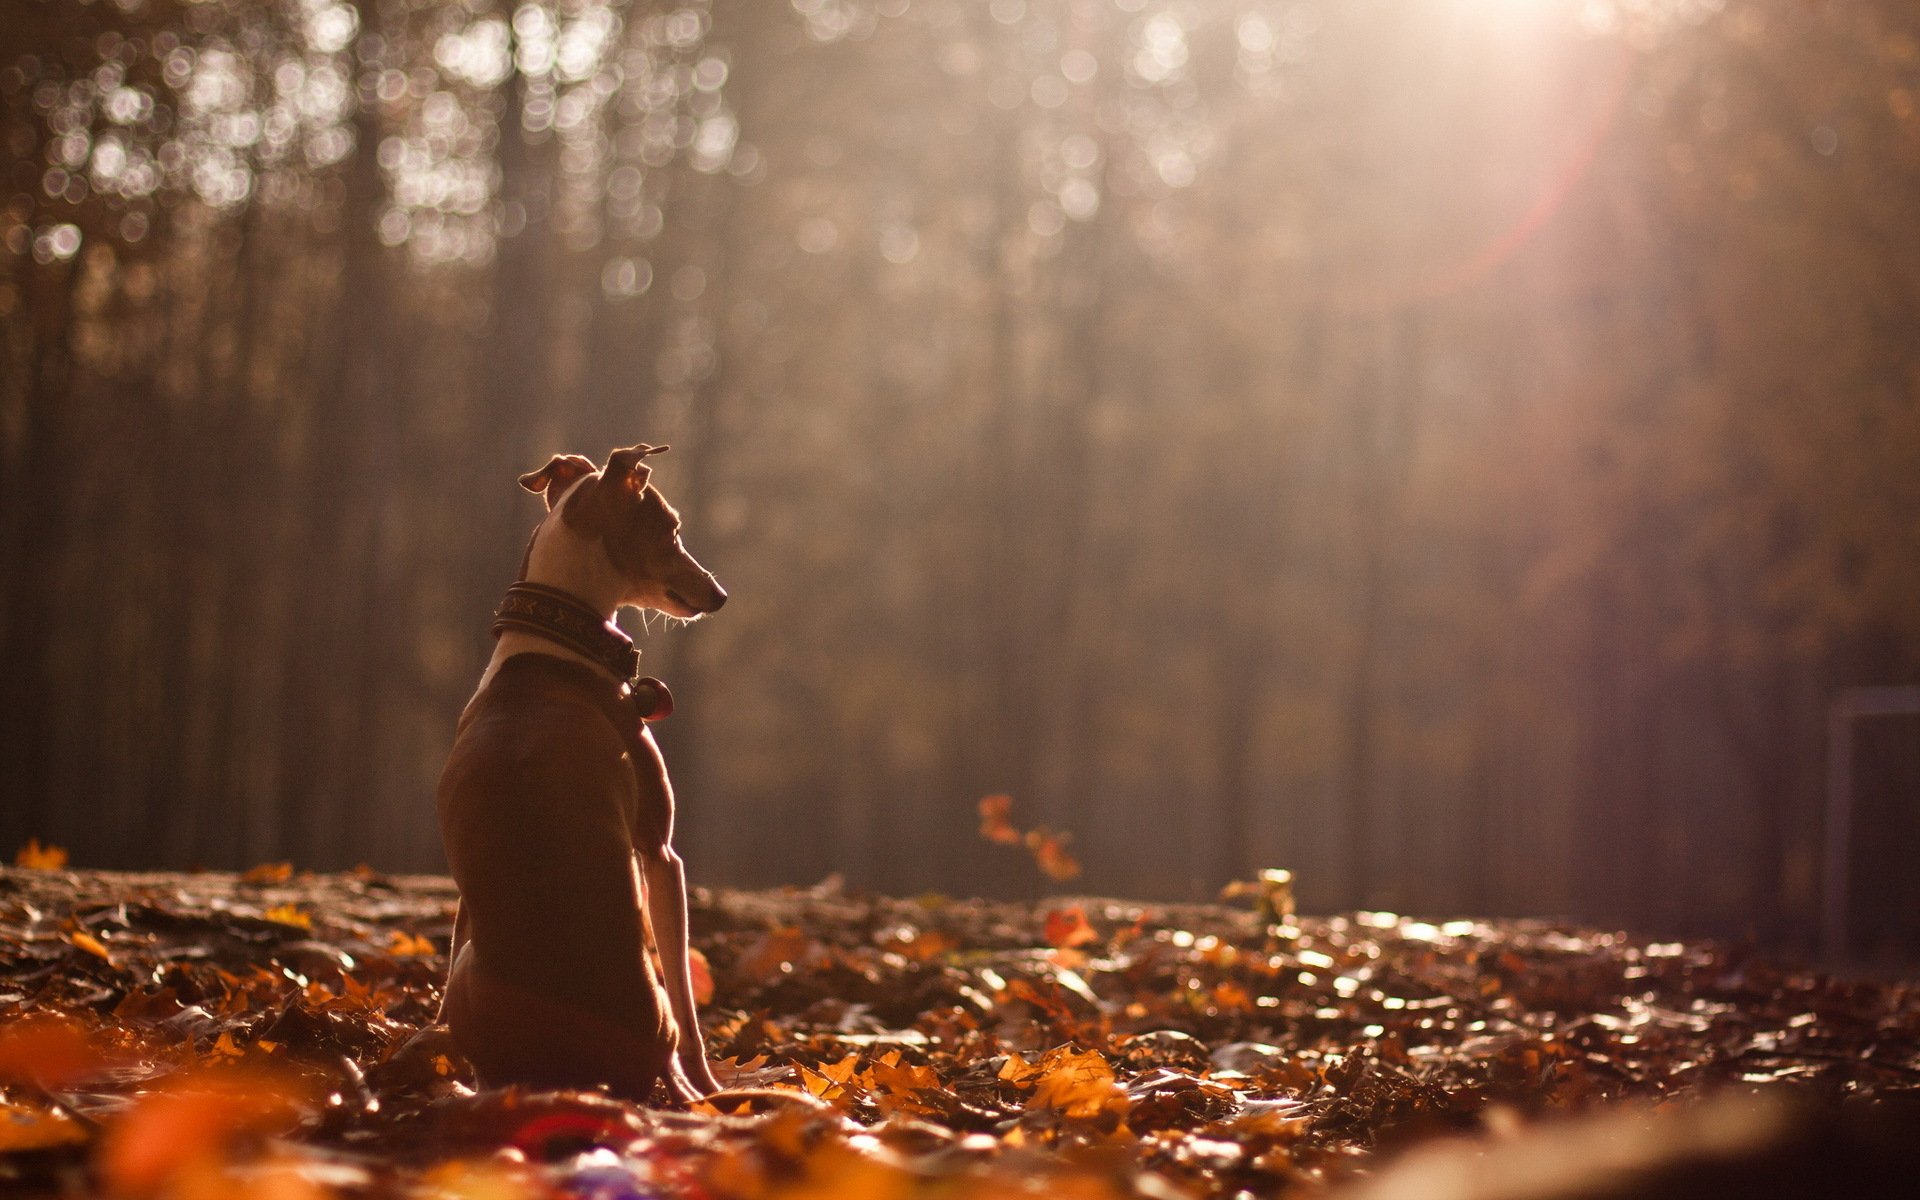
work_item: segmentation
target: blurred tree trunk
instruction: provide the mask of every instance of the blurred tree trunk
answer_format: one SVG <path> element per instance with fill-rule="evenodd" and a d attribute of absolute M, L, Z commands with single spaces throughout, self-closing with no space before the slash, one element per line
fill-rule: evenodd
<path fill-rule="evenodd" d="M 1353 905 L 1361 908 L 1373 903 L 1378 892 L 1378 868 L 1389 860 L 1378 772 L 1385 750 L 1381 727 L 1393 719 L 1388 710 L 1388 634 L 1394 611 L 1391 590 L 1397 578 L 1400 528 L 1416 438 L 1418 370 L 1421 362 L 1420 318 L 1405 310 L 1387 321 L 1378 338 L 1365 345 L 1354 407 L 1353 448 L 1357 468 L 1354 503 L 1358 566 L 1341 773 L 1350 813 L 1344 868 Z"/>
<path fill-rule="evenodd" d="M 79 270 L 77 261 L 40 267 L 28 262 L 18 267 L 23 309 L 32 332 L 21 376 L 19 441 L 5 448 L 11 461 L 6 487 L 4 612 L 0 614 L 0 708 L 0 777 L 13 782 L 11 802 L 0 806 L 0 828 L 15 844 L 30 836 L 44 836 L 55 800 L 48 793 L 54 747 L 56 681 L 51 656 L 55 627 L 64 606 L 54 585 L 59 562 L 69 548 L 70 477 L 88 461 L 71 442 L 73 359 L 72 335 Z"/>
<path fill-rule="evenodd" d="M 274 568 L 285 589 L 284 624 L 267 635 L 280 640 L 287 665 L 282 683 L 279 781 L 288 814 L 297 814 L 297 827 L 283 833 L 279 843 L 315 866 L 347 866 L 360 835 L 348 814 L 364 811 L 354 790 L 366 788 L 376 747 L 366 743 L 364 637 L 376 543 L 377 497 L 371 492 L 392 482 L 373 478 L 369 456 L 378 405 L 395 403 L 387 390 L 394 318 L 389 269 L 375 231 L 386 196 L 377 159 L 382 130 L 376 114 L 363 104 L 354 118 L 355 147 L 346 169 L 332 328 L 315 346 L 320 354 L 314 400 L 299 416 L 303 433 L 288 472 L 296 519 L 290 554 Z M 370 4 L 362 10 L 363 28 L 374 28 Z"/>

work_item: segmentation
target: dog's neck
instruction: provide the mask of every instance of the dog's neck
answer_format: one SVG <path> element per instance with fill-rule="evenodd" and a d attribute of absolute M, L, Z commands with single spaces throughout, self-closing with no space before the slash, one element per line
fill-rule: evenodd
<path fill-rule="evenodd" d="M 599 545 L 581 534 L 564 520 L 558 503 L 535 532 L 528 554 L 524 580 L 570 593 L 611 623 L 628 589 Z M 475 693 L 485 688 L 503 663 L 518 653 L 539 653 L 583 664 L 616 685 L 628 682 L 599 662 L 538 634 L 516 629 L 501 630 L 493 652 Z"/>

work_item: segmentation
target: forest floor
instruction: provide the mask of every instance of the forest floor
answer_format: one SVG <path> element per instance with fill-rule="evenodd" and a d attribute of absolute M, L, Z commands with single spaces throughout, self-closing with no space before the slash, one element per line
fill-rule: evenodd
<path fill-rule="evenodd" d="M 1381 913 L 1297 920 L 1275 907 L 1143 904 L 1081 897 L 1026 903 L 854 896 L 837 889 L 696 893 L 692 925 L 713 986 L 702 1013 L 722 1081 L 804 1091 L 821 1103 L 739 1114 L 650 1110 L 586 1094 L 475 1093 L 445 1031 L 432 1026 L 455 899 L 445 878 L 305 874 L 270 865 L 247 873 L 133 874 L 0 867 L 0 1194 L 312 1198 L 331 1196 L 824 1198 L 1317 1195 L 1327 1191 L 1423 1196 L 1667 1195 L 1646 1181 L 1709 1168 L 1769 1184 L 1746 1194 L 1873 1194 L 1886 1172 L 1913 1168 L 1912 1150 L 1877 1131 L 1920 1101 L 1920 987 L 1838 979 L 1772 964 L 1721 944 L 1648 942 L 1612 932 L 1527 921 L 1428 923 Z M 1561 1176 L 1611 1167 L 1640 1171 L 1630 1191 L 1581 1190 Z M 1798 1171 L 1841 1188 L 1834 1192 L 1771 1191 Z"/>

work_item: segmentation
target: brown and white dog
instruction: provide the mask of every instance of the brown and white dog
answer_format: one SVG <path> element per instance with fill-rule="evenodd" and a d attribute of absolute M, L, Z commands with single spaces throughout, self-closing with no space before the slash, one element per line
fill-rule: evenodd
<path fill-rule="evenodd" d="M 644 445 L 613 451 L 603 469 L 578 455 L 559 456 L 519 481 L 549 506 L 495 629 L 499 643 L 463 716 L 436 795 L 443 842 L 461 897 L 442 1016 L 483 1084 L 567 1088 L 607 1085 L 617 1094 L 643 1102 L 662 1080 L 673 1099 L 685 1101 L 716 1091 L 696 1016 L 689 962 L 684 868 L 671 843 L 675 801 L 664 762 L 642 719 L 659 711 L 659 697 L 630 677 L 638 657 L 612 620 L 619 607 L 632 606 L 690 620 L 720 609 L 728 595 L 679 541 L 680 518 L 650 482 L 645 458 L 666 449 Z"/>

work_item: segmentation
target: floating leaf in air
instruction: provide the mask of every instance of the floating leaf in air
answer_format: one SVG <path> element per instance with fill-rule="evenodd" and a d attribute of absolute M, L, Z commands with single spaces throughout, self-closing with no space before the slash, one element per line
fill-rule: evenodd
<path fill-rule="evenodd" d="M 986 840 L 1000 844 L 1016 845 L 1020 843 L 1022 834 L 1010 822 L 1012 796 L 1005 794 L 991 794 L 979 800 L 980 836 Z"/>
<path fill-rule="evenodd" d="M 1066 848 L 1071 838 L 1067 833 L 1048 830 L 1043 827 L 1026 833 L 1025 841 L 1040 869 L 1053 880 L 1062 881 L 1073 879 L 1081 873 L 1081 867 L 1077 859 Z"/>

